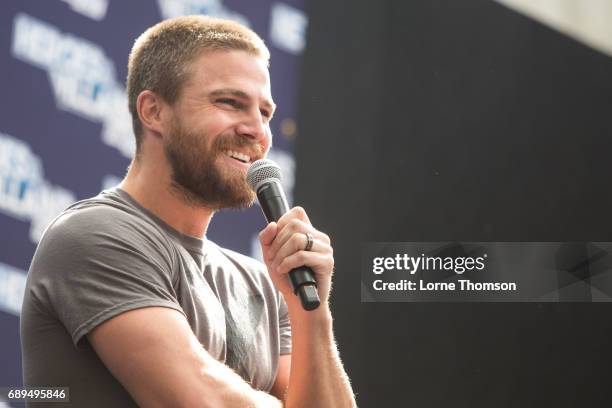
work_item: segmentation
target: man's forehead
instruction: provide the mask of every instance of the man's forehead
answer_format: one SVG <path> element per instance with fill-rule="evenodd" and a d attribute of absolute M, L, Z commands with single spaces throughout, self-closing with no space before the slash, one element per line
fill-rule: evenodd
<path fill-rule="evenodd" d="M 240 50 L 205 50 L 188 66 L 185 84 L 199 88 L 205 88 L 208 93 L 223 91 L 244 98 L 262 100 L 274 106 L 271 94 L 269 71 L 266 62 L 259 56 Z"/>
<path fill-rule="evenodd" d="M 270 83 L 269 71 L 267 63 L 263 58 L 255 54 L 240 50 L 203 50 L 197 57 L 188 64 L 188 70 L 192 72 L 202 72 L 202 74 L 211 74 L 214 76 L 225 77 L 238 74 L 247 77 L 263 82 Z"/>

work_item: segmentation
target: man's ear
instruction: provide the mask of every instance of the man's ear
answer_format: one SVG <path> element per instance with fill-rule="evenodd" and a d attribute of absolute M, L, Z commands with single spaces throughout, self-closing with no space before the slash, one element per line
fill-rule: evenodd
<path fill-rule="evenodd" d="M 143 90 L 138 96 L 136 106 L 138 115 L 144 129 L 149 129 L 154 134 L 158 136 L 165 134 L 169 125 L 169 105 L 157 94 L 149 90 Z"/>

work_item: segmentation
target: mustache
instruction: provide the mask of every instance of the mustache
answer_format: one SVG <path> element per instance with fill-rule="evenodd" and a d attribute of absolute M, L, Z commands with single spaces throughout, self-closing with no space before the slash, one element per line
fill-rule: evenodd
<path fill-rule="evenodd" d="M 227 150 L 239 150 L 247 153 L 250 157 L 252 161 L 263 159 L 265 151 L 263 146 L 259 143 L 250 141 L 248 138 L 241 136 L 232 134 L 230 135 L 221 135 L 214 141 L 214 147 L 217 152 L 221 152 Z"/>

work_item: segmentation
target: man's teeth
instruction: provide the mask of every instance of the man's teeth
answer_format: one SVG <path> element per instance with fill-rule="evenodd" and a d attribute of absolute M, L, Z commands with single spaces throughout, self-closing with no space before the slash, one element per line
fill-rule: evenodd
<path fill-rule="evenodd" d="M 229 150 L 225 152 L 227 155 L 240 161 L 246 163 L 250 162 L 250 157 L 244 154 L 230 150 Z"/>

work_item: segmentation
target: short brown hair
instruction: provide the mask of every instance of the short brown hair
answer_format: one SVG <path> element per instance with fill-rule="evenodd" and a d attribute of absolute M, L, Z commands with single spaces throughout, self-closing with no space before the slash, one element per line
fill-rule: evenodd
<path fill-rule="evenodd" d="M 200 15 L 192 15 L 165 20 L 149 28 L 136 40 L 129 56 L 127 82 L 128 100 L 136 142 L 136 152 L 140 149 L 142 133 L 142 124 L 139 118 L 136 105 L 138 95 L 144 90 L 150 90 L 161 96 L 165 101 L 171 104 L 177 100 L 182 86 L 187 78 L 187 66 L 204 50 L 243 50 L 261 57 L 268 63 L 270 54 L 262 39 L 250 29 L 236 22 Z"/>

